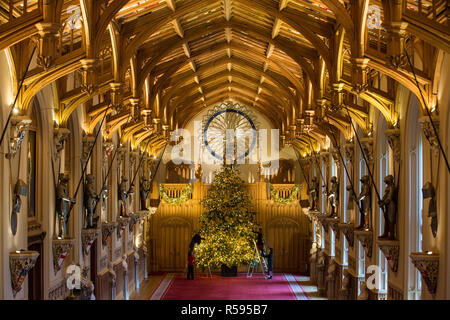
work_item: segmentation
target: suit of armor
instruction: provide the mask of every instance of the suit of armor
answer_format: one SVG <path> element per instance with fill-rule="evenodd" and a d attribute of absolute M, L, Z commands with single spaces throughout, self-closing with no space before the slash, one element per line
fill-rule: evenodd
<path fill-rule="evenodd" d="M 331 187 L 329 196 L 328 196 L 330 204 L 330 217 L 336 217 L 339 199 L 339 184 L 336 177 L 334 175 L 331 179 Z"/>
<path fill-rule="evenodd" d="M 361 214 L 360 224 L 358 228 L 359 229 L 368 229 L 370 228 L 369 223 L 369 219 L 371 212 L 371 187 L 370 183 L 369 176 L 365 175 L 359 180 L 362 182 L 361 191 L 359 195 L 357 200 L 360 201 L 361 205 L 361 210 L 360 214 Z"/>
<path fill-rule="evenodd" d="M 309 188 L 310 188 L 309 194 L 310 192 L 310 210 L 317 210 L 318 205 L 319 185 L 319 184 L 316 177 L 312 178 Z"/>
<path fill-rule="evenodd" d="M 127 217 L 126 209 L 127 205 L 127 201 L 128 191 L 126 183 L 129 180 L 125 177 L 122 177 L 122 180 L 119 186 L 119 196 L 120 216 L 123 217 Z"/>
<path fill-rule="evenodd" d="M 141 210 L 147 210 L 146 205 L 146 201 L 150 192 L 150 187 L 149 182 L 147 179 L 143 178 L 141 178 L 140 185 L 140 190 L 139 188 L 140 194 L 140 198 Z"/>
<path fill-rule="evenodd" d="M 58 237 L 63 238 L 67 235 L 67 227 L 69 219 L 69 203 L 75 203 L 75 199 L 68 198 L 68 188 L 67 184 L 69 180 L 68 175 L 60 174 L 59 178 L 59 182 L 56 189 L 56 209 L 58 224 Z"/>
<path fill-rule="evenodd" d="M 91 174 L 90 173 L 86 178 L 86 183 L 84 189 L 84 197 L 85 219 L 85 228 L 95 228 L 93 220 L 94 213 L 95 201 L 100 199 L 100 197 L 96 192 L 94 186 L 95 177 Z"/>
<path fill-rule="evenodd" d="M 382 199 L 377 203 L 384 208 L 383 212 L 385 224 L 384 233 L 380 238 L 386 238 L 390 240 L 395 240 L 395 230 L 397 210 L 397 189 L 394 182 L 394 177 L 391 175 L 389 175 L 384 178 L 384 181 L 387 185 Z"/>

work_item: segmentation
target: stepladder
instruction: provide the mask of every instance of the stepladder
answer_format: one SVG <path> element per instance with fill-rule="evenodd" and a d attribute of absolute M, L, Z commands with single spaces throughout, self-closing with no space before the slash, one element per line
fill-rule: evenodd
<path fill-rule="evenodd" d="M 254 246 L 255 248 L 256 258 L 249 264 L 247 276 L 249 278 L 251 278 L 257 269 L 260 268 L 261 272 L 264 276 L 265 277 L 267 277 L 268 269 L 266 260 L 262 255 L 261 257 L 260 251 L 257 246 L 255 240 L 253 240 Z"/>

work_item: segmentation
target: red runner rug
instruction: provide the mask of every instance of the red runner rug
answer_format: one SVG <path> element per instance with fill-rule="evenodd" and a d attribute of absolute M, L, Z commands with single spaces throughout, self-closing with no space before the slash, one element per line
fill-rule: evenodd
<path fill-rule="evenodd" d="M 238 277 L 225 278 L 218 275 L 213 275 L 212 279 L 204 275 L 200 275 L 196 274 L 195 280 L 186 280 L 182 274 L 167 274 L 153 294 L 148 298 L 154 300 L 253 300 L 305 300 L 309 299 L 303 291 L 301 286 L 291 275 L 281 274 L 274 274 L 272 280 L 264 279 L 263 275 L 259 274 L 254 274 L 252 278 L 247 278 L 245 274 L 239 274 Z"/>

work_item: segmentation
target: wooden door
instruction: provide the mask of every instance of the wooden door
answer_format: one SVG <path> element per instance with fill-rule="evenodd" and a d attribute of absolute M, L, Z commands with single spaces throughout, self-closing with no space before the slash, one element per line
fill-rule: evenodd
<path fill-rule="evenodd" d="M 172 218 L 163 222 L 158 232 L 158 253 L 157 260 L 160 271 L 182 271 L 186 267 L 188 248 L 192 231 L 192 228 L 186 220 L 179 218 Z"/>
<path fill-rule="evenodd" d="M 291 219 L 285 218 L 278 218 L 269 223 L 267 232 L 266 245 L 268 247 L 272 247 L 274 251 L 274 272 L 298 272 L 300 263 L 300 250 L 301 252 L 300 243 L 299 227 L 298 223 Z"/>

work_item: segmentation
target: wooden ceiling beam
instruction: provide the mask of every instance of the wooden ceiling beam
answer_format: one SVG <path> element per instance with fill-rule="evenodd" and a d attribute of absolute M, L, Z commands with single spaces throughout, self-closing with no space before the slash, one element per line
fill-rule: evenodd
<path fill-rule="evenodd" d="M 180 20 L 179 18 L 172 20 L 172 22 L 175 32 L 182 38 L 184 38 L 184 31 L 181 25 Z"/>
<path fill-rule="evenodd" d="M 279 5 L 279 11 L 283 11 L 287 6 L 289 2 L 289 0 L 280 0 Z"/>
<path fill-rule="evenodd" d="M 176 10 L 176 5 L 175 0 L 166 0 L 166 3 L 168 7 L 173 11 L 171 12 L 175 12 Z"/>
<path fill-rule="evenodd" d="M 274 25 L 273 23 L 272 35 L 272 39 L 276 38 L 278 35 L 280 31 L 282 24 L 282 20 L 279 18 L 275 18 Z"/>
<path fill-rule="evenodd" d="M 232 16 L 232 0 L 223 0 L 223 6 L 224 14 L 226 21 L 230 21 Z"/>

